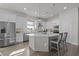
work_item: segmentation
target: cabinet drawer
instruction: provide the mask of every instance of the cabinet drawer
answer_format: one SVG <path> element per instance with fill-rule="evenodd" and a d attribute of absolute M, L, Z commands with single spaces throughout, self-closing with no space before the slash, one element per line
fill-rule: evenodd
<path fill-rule="evenodd" d="M 0 47 L 3 47 L 4 45 L 4 40 L 0 40 Z"/>

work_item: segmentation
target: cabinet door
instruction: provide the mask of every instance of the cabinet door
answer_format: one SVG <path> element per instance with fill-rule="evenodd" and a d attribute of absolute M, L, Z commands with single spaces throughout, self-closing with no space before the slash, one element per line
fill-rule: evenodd
<path fill-rule="evenodd" d="M 9 13 L 8 16 L 8 22 L 16 22 L 15 19 L 16 19 L 16 15 Z"/>
<path fill-rule="evenodd" d="M 4 40 L 0 40 L 0 47 L 3 47 L 4 45 Z"/>
<path fill-rule="evenodd" d="M 23 34 L 21 33 L 17 33 L 16 36 L 16 43 L 23 42 Z"/>
<path fill-rule="evenodd" d="M 33 36 L 29 36 L 29 45 L 31 49 L 35 51 L 35 37 Z"/>
<path fill-rule="evenodd" d="M 7 13 L 1 12 L 0 13 L 0 21 L 8 21 L 8 17 Z"/>
<path fill-rule="evenodd" d="M 36 50 L 41 51 L 48 51 L 48 38 L 46 37 L 40 36 L 42 37 L 36 37 L 36 42 L 35 46 Z"/>

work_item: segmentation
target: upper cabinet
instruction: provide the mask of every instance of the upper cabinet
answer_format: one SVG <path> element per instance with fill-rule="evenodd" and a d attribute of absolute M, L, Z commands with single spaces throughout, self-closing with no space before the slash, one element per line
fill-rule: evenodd
<path fill-rule="evenodd" d="M 9 13 L 8 16 L 8 20 L 7 18 L 8 22 L 16 22 L 16 15 L 14 14 Z"/>
<path fill-rule="evenodd" d="M 20 16 L 16 16 L 16 28 L 20 30 L 21 32 L 25 32 L 27 27 L 27 18 L 25 18 Z"/>
<path fill-rule="evenodd" d="M 0 21 L 13 22 L 15 22 L 16 15 L 10 12 L 4 10 L 0 10 Z"/>
<path fill-rule="evenodd" d="M 8 15 L 5 13 L 0 13 L 0 21 L 8 21 Z"/>

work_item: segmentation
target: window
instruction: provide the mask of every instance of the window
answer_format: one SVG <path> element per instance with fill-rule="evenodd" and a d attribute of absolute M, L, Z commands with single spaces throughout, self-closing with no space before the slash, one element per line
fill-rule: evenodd
<path fill-rule="evenodd" d="M 34 30 L 34 22 L 30 21 L 28 21 L 27 24 L 27 31 L 31 31 Z"/>
<path fill-rule="evenodd" d="M 33 22 L 27 22 L 27 25 L 33 25 Z"/>
<path fill-rule="evenodd" d="M 27 26 L 27 28 L 32 29 L 34 29 L 34 26 L 29 26 L 31 25 Z"/>

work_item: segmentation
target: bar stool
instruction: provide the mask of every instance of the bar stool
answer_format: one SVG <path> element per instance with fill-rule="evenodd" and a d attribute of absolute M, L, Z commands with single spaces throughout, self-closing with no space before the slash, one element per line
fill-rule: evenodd
<path fill-rule="evenodd" d="M 59 35 L 58 36 L 50 37 L 49 38 L 49 55 L 51 55 L 52 51 L 50 50 L 54 49 L 53 53 L 54 52 L 58 54 L 56 55 L 60 55 L 60 45 L 63 35 L 63 33 L 59 33 Z M 55 52 L 56 51 L 58 52 Z"/>
<path fill-rule="evenodd" d="M 63 35 L 62 39 L 63 45 L 64 52 L 65 51 L 67 51 L 67 46 L 66 39 L 67 41 L 68 32 L 64 32 Z"/>

